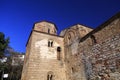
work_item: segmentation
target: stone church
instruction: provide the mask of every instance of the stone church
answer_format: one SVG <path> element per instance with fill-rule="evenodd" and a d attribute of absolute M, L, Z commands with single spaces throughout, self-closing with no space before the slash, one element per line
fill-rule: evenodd
<path fill-rule="evenodd" d="M 26 45 L 26 55 L 25 57 L 21 80 L 120 80 L 120 13 L 117 13 L 117 14 L 113 16 L 95 29 L 93 29 L 87 26 L 79 24 L 74 25 L 62 31 L 61 31 L 60 35 L 57 35 L 57 28 L 55 24 L 47 21 L 43 21 L 35 23 L 29 37 L 28 41 Z"/>

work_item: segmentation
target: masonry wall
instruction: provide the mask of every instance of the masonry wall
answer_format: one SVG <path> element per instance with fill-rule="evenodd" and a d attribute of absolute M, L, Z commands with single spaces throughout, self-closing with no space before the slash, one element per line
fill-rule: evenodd
<path fill-rule="evenodd" d="M 80 41 L 79 48 L 79 53 L 81 56 L 82 61 L 80 62 L 84 64 L 85 72 L 87 80 L 120 80 L 120 18 L 119 18 L 106 25 L 105 26 L 105 27 L 100 30 L 99 30 L 88 36 L 88 38 L 81 42 Z"/>
<path fill-rule="evenodd" d="M 48 76 L 48 74 L 52 74 L 53 79 L 58 80 L 66 80 L 65 69 L 64 60 L 63 62 L 64 58 L 64 53 L 63 42 L 63 38 L 61 37 L 59 37 L 43 33 L 41 33 L 33 31 L 32 33 L 32 37 L 31 48 L 30 48 L 26 50 L 30 50 L 29 57 L 29 59 L 27 58 L 27 62 L 28 63 L 24 64 L 24 72 L 25 71 L 23 75 L 24 79 L 23 77 L 22 80 L 47 80 Z M 57 59 L 57 48 L 58 46 L 61 47 L 60 58 L 60 60 Z M 48 40 L 53 40 L 53 47 L 48 47 Z M 27 53 L 26 54 L 26 58 L 27 56 L 28 57 Z M 25 66 L 26 64 L 27 66 L 26 68 Z"/>
<path fill-rule="evenodd" d="M 29 59 L 30 55 L 29 57 L 31 51 L 31 47 L 32 39 L 32 34 L 28 42 L 28 45 L 26 47 L 26 54 L 24 60 L 24 64 L 22 72 L 21 80 L 26 80 L 27 72 L 28 68 L 27 68 L 29 65 Z"/>
<path fill-rule="evenodd" d="M 41 32 L 45 32 L 45 33 L 57 35 L 57 31 L 55 25 L 49 22 L 43 21 L 41 22 L 35 23 L 34 26 L 34 30 L 40 31 Z"/>
<path fill-rule="evenodd" d="M 48 76 L 49 73 L 53 75 L 53 80 L 120 80 L 120 15 L 113 17 L 94 30 L 93 30 L 82 25 L 76 25 L 64 30 L 61 34 L 64 38 L 56 36 L 52 34 L 48 34 L 43 31 L 44 32 L 35 31 L 40 28 L 38 24 L 35 29 L 32 33 L 29 40 L 27 47 L 26 55 L 22 76 L 22 80 L 47 80 Z M 53 47 L 48 47 L 48 42 L 50 39 L 50 42 L 53 41 Z M 61 51 L 59 56 L 58 57 L 57 47 L 61 47 Z M 48 29 L 48 28 L 44 29 L 47 33 Z M 57 31 L 51 30 L 52 32 L 56 32 Z M 44 27 L 43 25 L 42 28 Z M 59 57 L 60 59 L 57 58 Z"/>
<path fill-rule="evenodd" d="M 67 29 L 64 37 L 64 40 L 65 44 L 64 42 L 65 54 L 65 60 L 66 70 L 66 74 L 67 80 L 86 80 L 86 76 L 84 70 L 84 66 L 82 62 L 81 64 L 81 56 L 77 54 L 79 54 L 79 42 L 80 38 L 84 36 L 92 30 L 91 28 L 86 27 L 82 25 L 76 25 L 74 26 L 70 27 L 72 28 Z"/>

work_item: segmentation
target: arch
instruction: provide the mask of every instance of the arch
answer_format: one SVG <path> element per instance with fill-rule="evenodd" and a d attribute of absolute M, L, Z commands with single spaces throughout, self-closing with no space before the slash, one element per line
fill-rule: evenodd
<path fill-rule="evenodd" d="M 48 47 L 53 47 L 53 40 L 49 39 L 51 40 L 48 40 Z"/>
<path fill-rule="evenodd" d="M 70 30 L 66 31 L 64 40 L 67 45 L 69 45 L 71 41 L 72 42 L 74 40 L 77 35 L 76 29 L 68 29 Z"/>
<path fill-rule="evenodd" d="M 54 76 L 54 73 L 51 71 L 50 70 L 47 74 L 47 80 L 53 80 Z"/>

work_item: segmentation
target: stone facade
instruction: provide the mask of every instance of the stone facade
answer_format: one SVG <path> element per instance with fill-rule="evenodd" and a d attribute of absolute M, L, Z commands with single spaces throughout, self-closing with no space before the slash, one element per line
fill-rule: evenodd
<path fill-rule="evenodd" d="M 23 72 L 22 76 L 22 80 L 48 80 L 52 79 L 57 80 L 65 80 L 66 76 L 65 75 L 65 64 L 63 60 L 64 60 L 64 49 L 63 44 L 64 46 L 63 39 L 64 38 L 57 36 L 56 35 L 56 31 L 53 30 L 57 30 L 56 29 L 53 24 L 52 24 L 48 22 L 42 22 L 35 24 L 35 25 L 32 32 L 31 31 L 31 35 L 27 44 L 26 58 L 24 64 Z M 38 26 L 38 24 L 41 25 L 43 26 Z M 49 30 L 48 28 L 49 26 Z"/>
<path fill-rule="evenodd" d="M 84 65 L 85 70 L 85 74 L 86 74 L 88 80 L 120 80 L 120 17 L 115 19 L 110 23 L 108 23 L 107 22 L 105 26 L 104 24 L 100 26 L 101 30 L 95 30 L 90 33 L 92 34 L 88 34 L 86 39 L 84 36 L 83 40 L 84 38 L 83 42 L 81 39 L 79 46 L 79 55 L 80 53 L 82 57 L 82 61 Z"/>
<path fill-rule="evenodd" d="M 23 69 L 22 76 L 21 80 L 120 80 L 120 13 L 119 13 L 112 17 L 104 23 L 99 26 L 95 29 L 93 29 L 83 25 L 77 24 L 66 29 L 61 32 L 60 36 L 57 36 L 56 31 L 57 33 L 57 29 L 53 23 L 48 22 L 44 21 L 36 23 L 34 26 L 28 41 L 27 44 L 26 51 L 26 55 Z"/>

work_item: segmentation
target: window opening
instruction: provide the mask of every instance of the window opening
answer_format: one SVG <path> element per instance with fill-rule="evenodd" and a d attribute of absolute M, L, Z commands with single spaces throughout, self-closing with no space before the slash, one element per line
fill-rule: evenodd
<path fill-rule="evenodd" d="M 57 59 L 60 60 L 60 57 L 61 47 L 57 47 Z"/>
<path fill-rule="evenodd" d="M 48 27 L 48 33 L 50 33 L 50 29 Z"/>
<path fill-rule="evenodd" d="M 51 72 L 48 72 L 47 76 L 47 80 L 53 80 L 53 76 L 54 78 L 53 73 L 54 72 L 49 71 Z"/>
<path fill-rule="evenodd" d="M 48 41 L 48 47 L 50 47 L 50 41 Z"/>
<path fill-rule="evenodd" d="M 48 74 L 47 76 L 47 80 L 53 80 L 53 75 L 52 74 Z"/>
<path fill-rule="evenodd" d="M 51 41 L 51 47 L 53 47 L 53 41 Z"/>
<path fill-rule="evenodd" d="M 53 41 L 49 40 L 48 43 L 48 47 L 53 47 Z"/>
<path fill-rule="evenodd" d="M 60 52 L 61 52 L 61 47 L 57 47 L 57 51 Z"/>
<path fill-rule="evenodd" d="M 52 80 L 53 75 L 51 75 L 50 78 L 50 80 Z"/>

